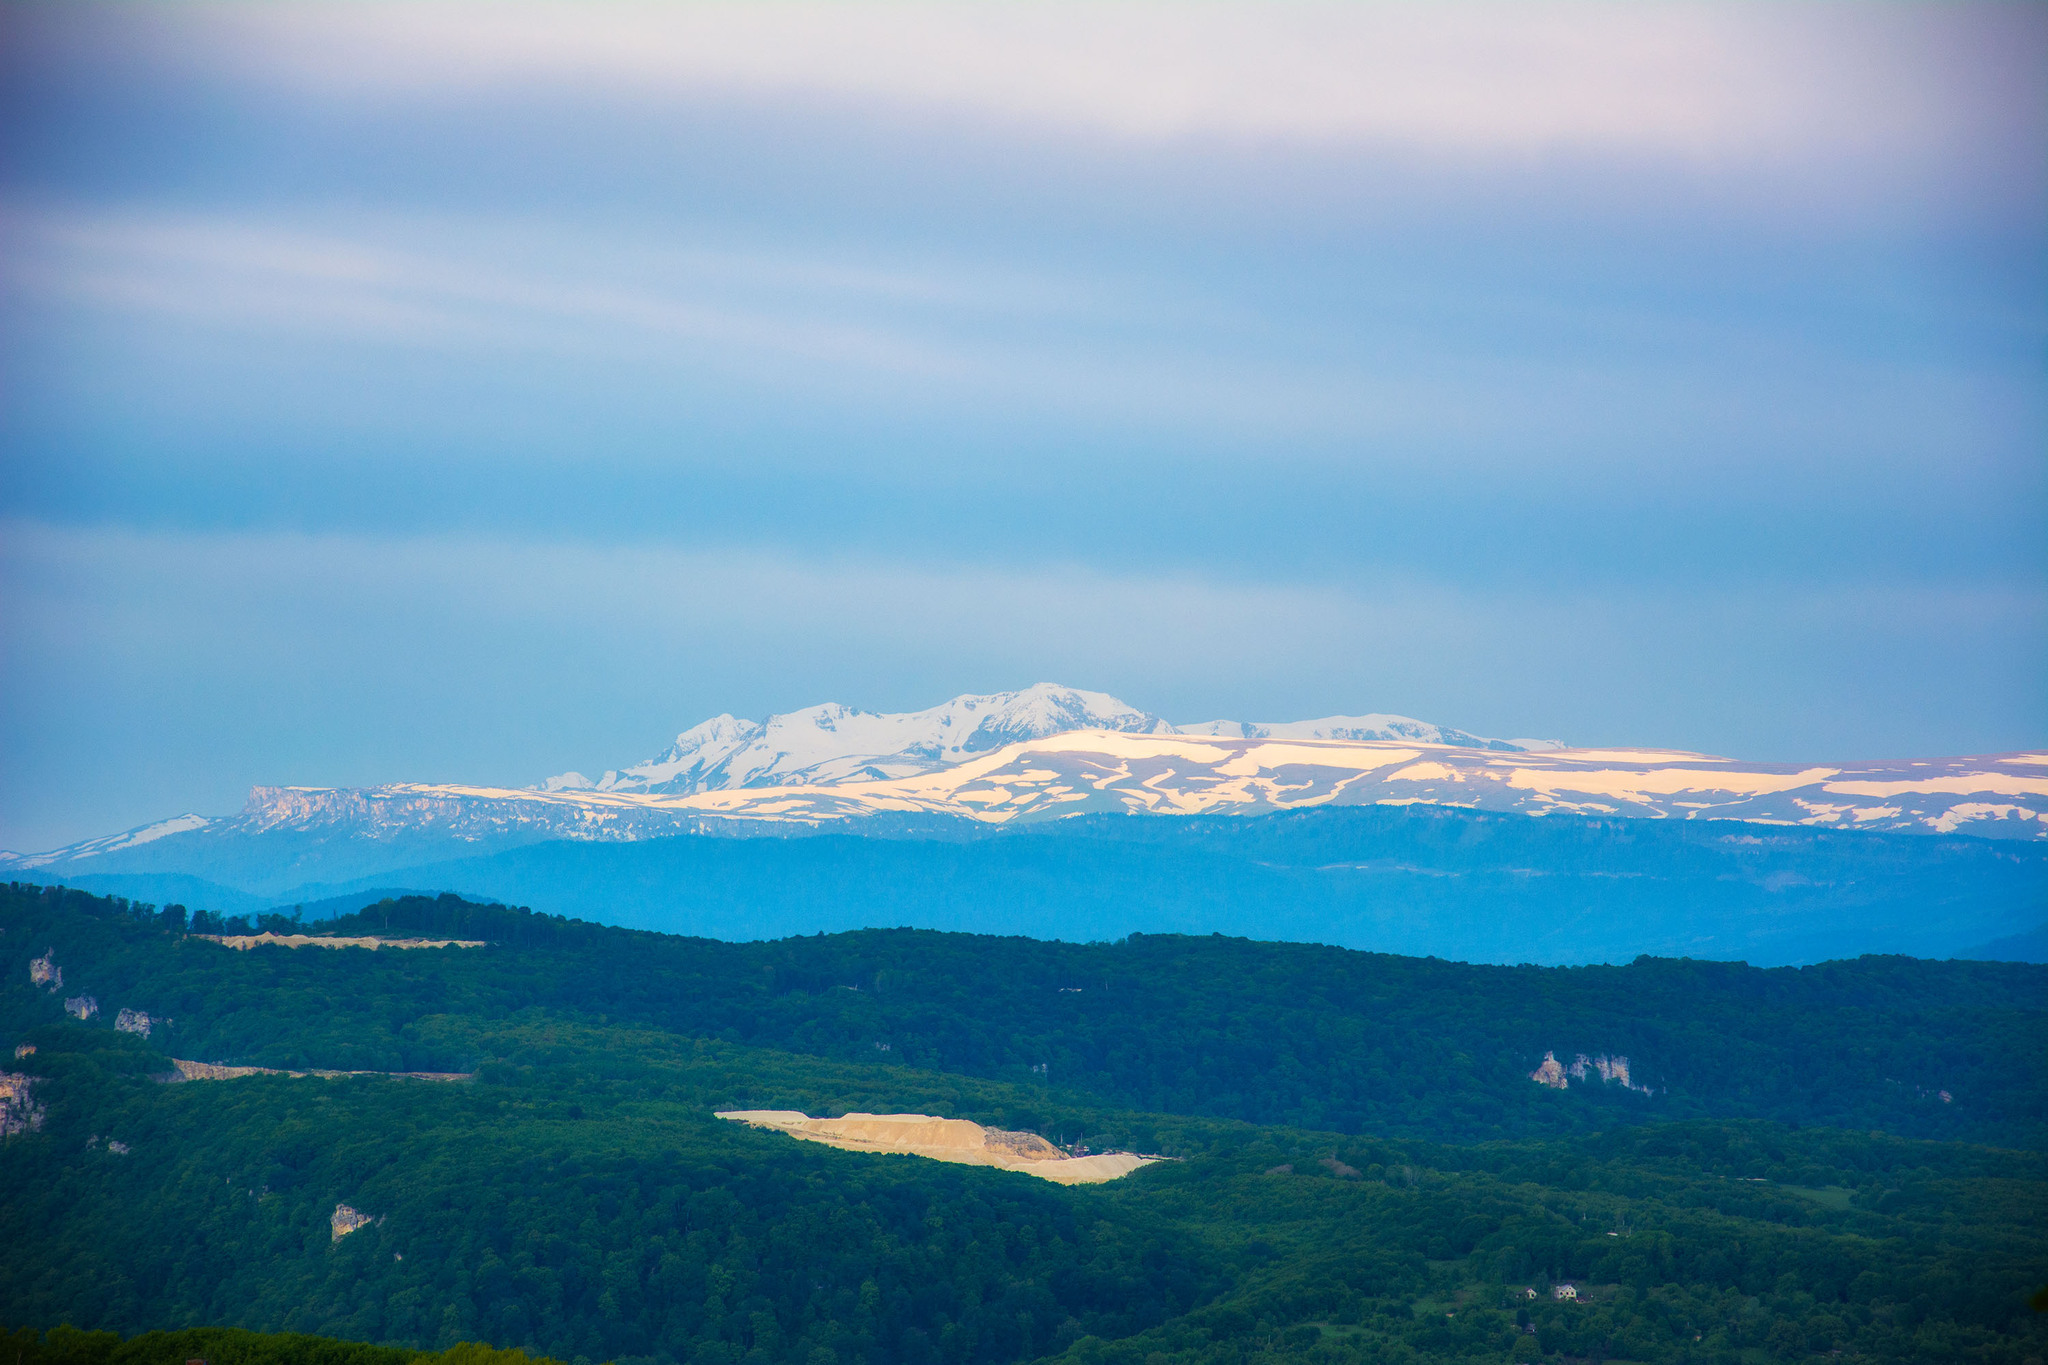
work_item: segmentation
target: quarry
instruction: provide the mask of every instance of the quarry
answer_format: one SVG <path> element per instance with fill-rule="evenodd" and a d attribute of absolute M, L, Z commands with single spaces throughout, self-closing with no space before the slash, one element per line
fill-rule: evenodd
<path fill-rule="evenodd" d="M 1071 1156 L 1038 1134 L 985 1128 L 971 1121 L 914 1113 L 882 1114 L 852 1112 L 837 1118 L 813 1118 L 795 1110 L 718 1111 L 717 1117 L 852 1151 L 914 1155 L 941 1161 L 997 1167 L 1064 1184 L 1100 1183 L 1115 1179 L 1162 1158 L 1121 1152 Z"/>

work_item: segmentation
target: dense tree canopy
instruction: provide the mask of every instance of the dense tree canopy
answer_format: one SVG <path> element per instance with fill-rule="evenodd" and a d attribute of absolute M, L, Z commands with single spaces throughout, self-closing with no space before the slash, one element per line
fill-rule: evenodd
<path fill-rule="evenodd" d="M 464 1070 L 474 1058 L 433 1045 L 411 1023 L 430 1014 L 496 1020 L 533 1007 L 873 1065 L 893 1064 L 1047 1085 L 1120 1107 L 1443 1139 L 1545 1135 L 1696 1116 L 1755 1117 L 2022 1145 L 2048 1141 L 2048 966 L 1875 957 L 1795 969 L 1654 958 L 1619 967 L 1495 967 L 1218 937 L 1142 936 L 1095 946 L 893 929 L 739 944 L 611 928 L 449 897 L 387 901 L 320 930 L 488 939 L 490 949 L 389 953 L 260 949 L 242 954 L 175 934 L 164 911 L 95 915 L 60 907 L 109 904 L 71 892 L 0 891 L 21 941 L 56 949 L 71 988 L 176 1021 L 162 1045 L 202 1060 L 302 1067 Z M 1628 1056 L 1636 1089 L 1580 1084 L 1560 1095 L 1527 1082 L 1544 1053 Z"/>
<path fill-rule="evenodd" d="M 390 904 L 347 927 L 488 937 L 489 950 L 230 949 L 177 934 L 176 915 L 18 888 L 7 903 L 0 1013 L 37 1121 L 0 1144 L 0 1301 L 10 1326 L 156 1335 L 15 1337 L 23 1361 L 154 1365 L 200 1328 L 317 1334 L 330 1354 L 223 1336 L 208 1359 L 398 1365 L 405 1356 L 348 1355 L 347 1341 L 438 1353 L 472 1340 L 573 1361 L 860 1365 L 1070 1362 L 1620 1359 L 2025 1361 L 2048 1347 L 2028 1298 L 2048 1277 L 2048 1161 L 2034 1151 L 1885 1135 L 1867 1128 L 1625 1109 L 1662 1100 L 1590 1081 L 1559 1094 L 1515 1078 L 1538 1105 L 1592 1104 L 1545 1135 L 1479 1140 L 1458 1128 L 1488 1095 L 1472 1083 L 1449 1110 L 1399 1108 L 1428 1087 L 1397 1088 L 1348 1133 L 1268 1112 L 1347 1065 L 1356 1036 L 1312 1022 L 1341 1008 L 1419 1038 L 1430 1003 L 1493 986 L 1450 1023 L 1452 1048 L 1510 1032 L 1483 1011 L 1568 1009 L 1619 1027 L 1631 992 L 1743 1001 L 1806 1038 L 1908 1051 L 1917 1030 L 2039 1043 L 2039 1017 L 2021 997 L 2029 969 L 1883 961 L 1784 974 L 1654 963 L 1601 971 L 1456 973 L 1454 965 L 1209 940 L 1149 940 L 1088 950 L 899 933 L 742 946 L 678 942 L 451 901 Z M 833 1150 L 715 1120 L 727 1107 L 933 1112 L 1177 1155 L 1105 1186 L 1064 1188 L 1003 1171 Z M 1209 1009 L 1225 1038 L 1288 1027 L 1310 1032 L 1270 1054 L 1303 1073 L 1262 1087 L 1247 1053 L 1233 1083 L 1147 1110 L 1142 1036 L 1093 1071 L 1049 1081 L 993 1051 L 983 1070 L 927 1064 L 999 1047 L 1002 1003 L 1031 1009 L 1032 1040 L 1084 1039 L 1088 989 L 1149 1000 L 1177 1028 Z M 170 1057 L 474 1073 L 468 1081 L 270 1075 L 169 1084 Z M 110 1027 L 117 1006 L 171 1016 L 147 1037 Z M 63 989 L 30 982 L 26 962 L 53 948 Z M 77 990 L 97 992 L 102 1012 L 82 1022 L 61 1009 Z M 335 1235 L 339 1205 L 369 1220 Z"/>

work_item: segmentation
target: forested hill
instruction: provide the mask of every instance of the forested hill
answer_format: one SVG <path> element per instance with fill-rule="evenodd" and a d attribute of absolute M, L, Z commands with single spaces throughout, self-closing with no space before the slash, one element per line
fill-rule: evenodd
<path fill-rule="evenodd" d="M 457 841 L 439 837 L 346 838 L 329 831 L 269 827 L 259 834 L 178 833 L 38 871 L 37 877 L 97 892 L 227 912 L 341 900 L 349 910 L 387 894 L 451 891 L 637 928 L 741 941 L 886 925 L 1088 942 L 1142 932 L 1234 935 L 1489 963 L 1624 963 L 1643 953 L 1795 965 L 1872 953 L 1959 956 L 2048 921 L 2048 842 L 1796 827 L 1731 821 L 1518 814 L 1421 805 L 1317 808 L 1262 816 L 1080 816 L 1000 828 L 962 819 L 876 817 L 757 837 L 674 836 L 633 840 Z"/>
<path fill-rule="evenodd" d="M 1601 970 L 1491 969 L 1223 939 L 1150 938 L 1088 948 L 902 931 L 738 945 L 637 934 L 449 899 L 381 904 L 343 929 L 488 942 L 483 948 L 233 948 L 197 936 L 184 913 L 14 884 L 0 895 L 0 1043 L 10 1054 L 0 1129 L 0 1342 L 42 1365 L 174 1365 L 183 1346 L 223 1363 L 368 1359 L 334 1342 L 252 1341 L 197 1329 L 233 1327 L 439 1351 L 477 1340 L 583 1365 L 1364 1365 L 1609 1359 L 1673 1365 L 1804 1365 L 1810 1358 L 2017 1365 L 2048 1350 L 2048 1321 L 2027 1307 L 2042 1281 L 2047 1176 L 2039 1152 L 1879 1134 L 1915 1124 L 1989 1138 L 2038 1129 L 2042 968 L 1873 960 L 1784 973 L 1665 961 Z M 1067 1188 L 1007 1171 L 823 1147 L 717 1120 L 732 1108 L 931 1113 L 1176 1157 L 1104 1185 Z M 1527 1079 L 1542 1049 L 1611 1056 L 1619 1037 L 1654 1095 L 1589 1075 L 1559 1092 Z M 222 1075 L 175 1084 L 175 1059 L 330 1069 L 329 1076 Z M 1847 1127 L 1683 1115 L 1746 1104 L 1829 1118 Z M 1509 1129 L 1545 1135 L 1465 1144 L 1428 1139 Z M 127 1344 L 50 1330 L 65 1324 L 141 1336 Z M 1260 1121 L 1317 1107 L 1325 1127 Z M 334 1070 L 469 1072 L 455 1081 Z"/>
<path fill-rule="evenodd" d="M 1757 1118 L 2024 1146 L 2047 1137 L 2048 967 L 1874 957 L 1790 970 L 1660 958 L 1609 968 L 1492 967 L 1219 937 L 1141 936 L 1090 946 L 899 929 L 737 944 L 618 929 L 450 897 L 394 899 L 320 928 L 322 934 L 418 935 L 486 940 L 488 948 L 396 952 L 264 947 L 241 953 L 189 935 L 183 910 L 160 911 L 19 883 L 0 892 L 7 980 L 26 980 L 29 959 L 50 949 L 65 989 L 171 1022 L 155 1039 L 178 1056 L 211 1062 L 339 1069 L 470 1070 L 477 1057 L 416 1025 L 427 1015 L 502 1020 L 533 1009 L 876 1066 L 902 1065 L 1020 1083 L 1129 1109 L 1448 1140 L 1600 1130 L 1622 1124 L 1710 1116 Z M 1629 1084 L 1587 1071 L 1559 1092 L 1529 1079 L 1549 1053 L 1569 1068 L 1577 1058 L 1628 1058 Z"/>

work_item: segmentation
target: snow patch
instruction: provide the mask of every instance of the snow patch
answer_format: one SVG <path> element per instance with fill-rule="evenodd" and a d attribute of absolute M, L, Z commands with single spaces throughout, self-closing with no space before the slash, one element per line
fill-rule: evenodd
<path fill-rule="evenodd" d="M 870 713 L 833 702 L 753 722 L 722 714 L 679 734 L 671 747 L 658 757 L 607 773 L 595 783 L 574 770 L 547 779 L 533 789 L 550 793 L 588 790 L 675 794 L 789 785 L 838 785 L 905 778 L 941 769 L 1016 743 L 1074 731 L 1290 740 L 1403 741 L 1507 751 L 1560 748 L 1556 741 L 1506 741 L 1477 736 L 1403 716 L 1377 714 L 1255 724 L 1219 720 L 1180 728 L 1107 694 L 1042 683 L 1017 692 L 960 696 L 931 709 L 909 713 Z"/>

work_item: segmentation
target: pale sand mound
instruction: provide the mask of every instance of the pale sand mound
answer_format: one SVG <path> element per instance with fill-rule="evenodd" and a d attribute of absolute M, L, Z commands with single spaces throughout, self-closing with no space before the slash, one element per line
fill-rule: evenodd
<path fill-rule="evenodd" d="M 479 948 L 487 946 L 486 942 L 445 939 L 397 939 L 372 936 L 356 937 L 331 937 L 300 934 L 281 935 L 268 931 L 254 935 L 230 935 L 192 934 L 187 937 L 216 942 L 233 950 L 246 951 L 259 946 L 272 945 L 294 948 L 310 946 L 332 948 L 359 947 L 374 951 L 380 948 L 413 949 L 452 947 L 465 948 Z"/>
<path fill-rule="evenodd" d="M 916 1155 L 944 1161 L 1013 1170 L 1065 1184 L 1096 1183 L 1115 1179 L 1160 1158 L 1118 1152 L 1074 1158 L 1064 1156 L 1057 1147 L 1036 1134 L 987 1129 L 973 1122 L 919 1114 L 880 1115 L 854 1112 L 838 1118 L 812 1118 L 797 1111 L 722 1111 L 716 1117 L 787 1133 L 791 1136 L 849 1150 Z"/>
<path fill-rule="evenodd" d="M 236 1079 L 254 1075 L 284 1075 L 295 1078 L 315 1077 L 330 1078 L 368 1075 L 439 1081 L 464 1081 L 473 1079 L 474 1073 L 347 1071 L 315 1069 L 306 1071 L 291 1071 L 255 1066 L 232 1066 L 172 1058 L 176 1074 L 166 1073 L 171 1079 L 187 1081 Z"/>

